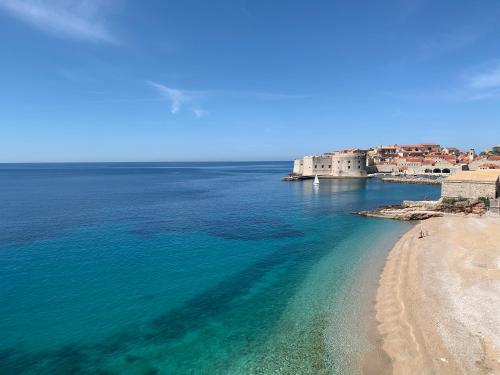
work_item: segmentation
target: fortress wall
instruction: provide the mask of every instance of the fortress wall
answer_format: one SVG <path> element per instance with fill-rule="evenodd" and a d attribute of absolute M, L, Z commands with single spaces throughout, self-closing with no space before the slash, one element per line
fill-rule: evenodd
<path fill-rule="evenodd" d="M 324 177 L 367 177 L 366 155 L 362 153 L 328 153 L 316 156 L 307 156 L 302 159 L 298 159 L 294 161 L 294 167 L 293 172 L 304 176 L 312 176 L 316 175 Z"/>
<path fill-rule="evenodd" d="M 305 176 L 310 176 L 314 175 L 314 163 L 313 156 L 307 156 L 303 158 L 303 168 L 302 175 Z"/>
<path fill-rule="evenodd" d="M 320 176 L 324 176 L 331 175 L 332 171 L 332 156 L 328 154 L 325 155 L 315 156 L 313 160 L 314 161 L 313 170 L 313 174 L 316 174 Z"/>
<path fill-rule="evenodd" d="M 332 175 L 338 177 L 364 177 L 367 175 L 366 166 L 366 155 L 359 153 L 349 153 L 343 154 L 339 153 L 332 156 Z"/>
<path fill-rule="evenodd" d="M 391 173 L 399 168 L 396 165 L 392 164 L 378 164 L 375 166 L 378 173 Z"/>
<path fill-rule="evenodd" d="M 295 159 L 294 161 L 293 170 L 293 174 L 300 175 L 304 174 L 303 173 L 303 159 Z"/>
<path fill-rule="evenodd" d="M 441 196 L 448 198 L 470 198 L 468 199 L 483 197 L 491 198 L 495 198 L 499 189 L 498 182 L 494 183 L 486 182 L 453 181 L 448 181 L 444 180 L 442 184 L 442 189 Z"/>

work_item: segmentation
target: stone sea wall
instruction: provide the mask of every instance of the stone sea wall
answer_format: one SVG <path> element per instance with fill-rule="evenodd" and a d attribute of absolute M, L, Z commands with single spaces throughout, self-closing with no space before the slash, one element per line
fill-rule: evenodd
<path fill-rule="evenodd" d="M 480 198 L 478 197 L 495 198 L 496 196 L 496 192 L 498 188 L 497 184 L 489 182 L 477 182 L 455 181 L 447 181 L 445 180 L 442 185 L 442 197 L 459 198 Z"/>

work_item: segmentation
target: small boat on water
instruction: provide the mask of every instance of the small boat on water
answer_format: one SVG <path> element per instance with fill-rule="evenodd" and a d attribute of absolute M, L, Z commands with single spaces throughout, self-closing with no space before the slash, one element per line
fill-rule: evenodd
<path fill-rule="evenodd" d="M 316 174 L 314 180 L 313 185 L 319 185 L 319 180 L 317 175 Z"/>

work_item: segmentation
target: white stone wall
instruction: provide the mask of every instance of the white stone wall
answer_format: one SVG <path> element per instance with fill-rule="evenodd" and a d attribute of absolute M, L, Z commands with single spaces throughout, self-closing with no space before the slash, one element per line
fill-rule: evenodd
<path fill-rule="evenodd" d="M 293 174 L 300 175 L 304 174 L 303 173 L 303 159 L 295 159 L 294 161 L 293 170 Z"/>
<path fill-rule="evenodd" d="M 496 198 L 500 189 L 500 184 L 498 179 L 496 183 L 490 182 L 472 182 L 450 181 L 445 180 L 442 184 L 441 196 L 448 198 L 470 198 L 468 199 L 483 197 L 492 198 Z"/>
<path fill-rule="evenodd" d="M 364 177 L 367 175 L 366 168 L 366 155 L 361 153 L 347 153 L 345 154 L 339 153 L 332 156 L 332 175 L 338 177 Z"/>
<path fill-rule="evenodd" d="M 393 164 L 376 164 L 376 169 L 378 173 L 390 173 L 398 171 L 398 166 Z"/>
<path fill-rule="evenodd" d="M 330 154 L 322 154 L 324 155 L 315 156 L 313 159 L 314 164 L 313 167 L 313 174 L 320 176 L 324 176 L 331 175 L 332 171 L 332 155 Z"/>
<path fill-rule="evenodd" d="M 366 166 L 366 154 L 360 153 L 328 153 L 316 156 L 308 156 L 294 161 L 294 173 L 300 174 L 304 176 L 312 176 L 316 175 L 324 177 L 367 177 Z"/>
<path fill-rule="evenodd" d="M 313 156 L 307 156 L 303 158 L 303 169 L 302 174 L 305 176 L 310 176 L 314 175 L 313 167 L 314 165 Z"/>

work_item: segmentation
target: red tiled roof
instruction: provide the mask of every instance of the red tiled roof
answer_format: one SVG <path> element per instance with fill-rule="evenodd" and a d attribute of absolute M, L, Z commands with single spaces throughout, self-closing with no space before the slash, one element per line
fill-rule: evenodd
<path fill-rule="evenodd" d="M 421 147 L 436 146 L 440 146 L 439 144 L 427 143 L 424 143 L 420 144 L 413 144 L 401 145 L 402 148 L 417 148 Z"/>
<path fill-rule="evenodd" d="M 451 163 L 455 163 L 457 162 L 457 158 L 455 156 L 451 155 L 430 154 L 429 154 L 428 157 L 428 158 L 435 159 L 443 160 L 447 161 Z"/>
<path fill-rule="evenodd" d="M 423 158 L 415 157 L 407 157 L 406 160 L 408 162 L 423 162 L 424 159 Z"/>
<path fill-rule="evenodd" d="M 485 167 L 489 168 L 498 169 L 496 168 L 500 169 L 500 166 L 494 163 L 484 163 L 479 165 L 481 166 L 479 167 Z"/>

